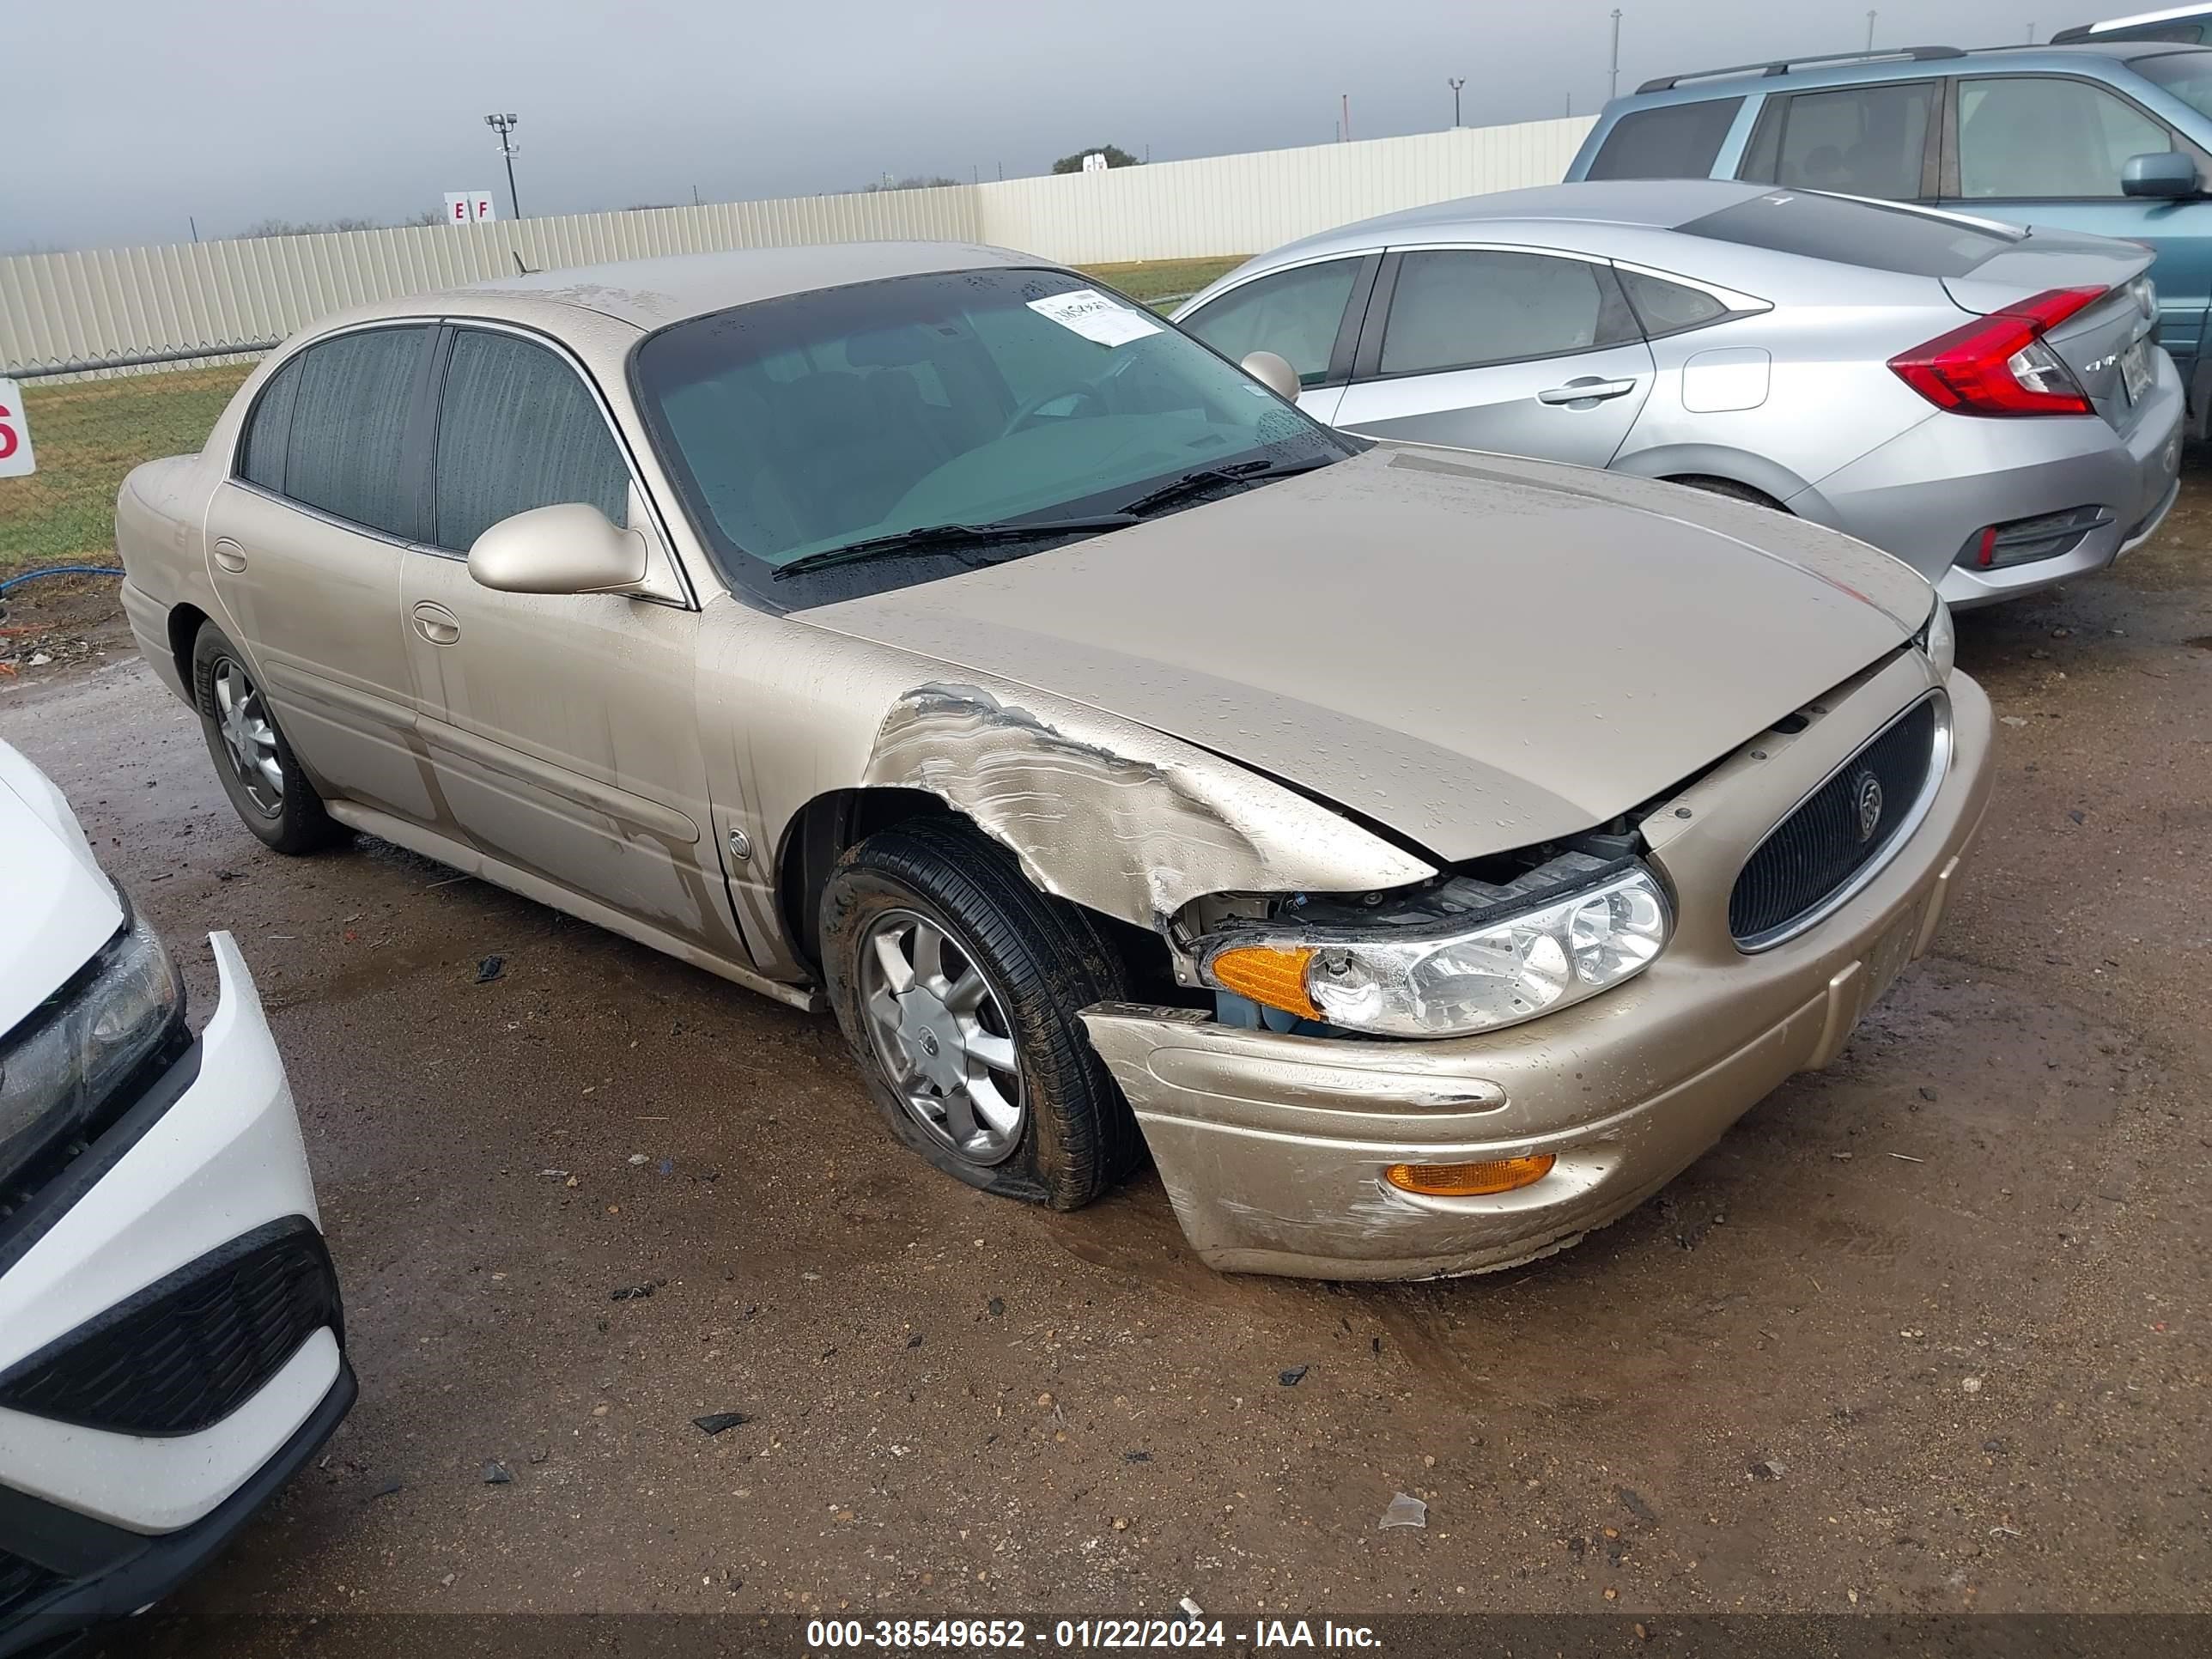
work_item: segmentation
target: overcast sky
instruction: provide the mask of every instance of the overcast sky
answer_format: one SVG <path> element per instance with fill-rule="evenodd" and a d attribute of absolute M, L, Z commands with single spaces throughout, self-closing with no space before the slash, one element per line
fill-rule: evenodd
<path fill-rule="evenodd" d="M 1354 137 L 1395 135 L 1449 125 L 1449 76 L 1465 76 L 1464 118 L 1478 125 L 1596 110 L 1606 94 L 1611 0 L 1096 0 L 930 5 L 913 0 L 635 0 L 621 6 L 598 0 L 52 0 L 9 6 L 0 37 L 14 161 L 0 168 L 0 252 L 187 240 L 234 234 L 258 219 L 400 221 L 465 188 L 506 189 L 485 112 L 517 112 L 521 206 L 533 215 L 708 200 L 847 191 L 889 173 L 990 178 L 1044 172 L 1055 156 L 1104 141 L 1162 160 L 1331 141 L 1340 94 L 1350 94 Z M 1622 0 L 1621 82 L 1778 54 L 1850 51 L 1866 39 L 1865 6 L 1814 0 Z M 1877 43 L 2003 44 L 2130 7 L 2050 0 L 1921 0 L 1882 9 Z"/>

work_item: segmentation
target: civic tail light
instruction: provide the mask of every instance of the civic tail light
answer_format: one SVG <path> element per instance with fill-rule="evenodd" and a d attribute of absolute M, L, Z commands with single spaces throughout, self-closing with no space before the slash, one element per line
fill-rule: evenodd
<path fill-rule="evenodd" d="M 2075 376 L 2043 337 L 2051 329 L 2105 297 L 2110 290 L 2098 286 L 2051 290 L 1974 320 L 1889 360 L 1888 367 L 1923 398 L 1941 409 L 1975 416 L 2085 415 L 2095 410 Z"/>

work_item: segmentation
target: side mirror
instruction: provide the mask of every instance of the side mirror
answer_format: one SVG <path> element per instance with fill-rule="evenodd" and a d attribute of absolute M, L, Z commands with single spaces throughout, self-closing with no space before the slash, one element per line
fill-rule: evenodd
<path fill-rule="evenodd" d="M 1296 402 L 1303 390 L 1297 372 L 1286 359 L 1272 351 L 1258 350 L 1245 356 L 1239 365 L 1244 372 L 1287 401 Z"/>
<path fill-rule="evenodd" d="M 2126 197 L 2175 199 L 2193 198 L 2202 193 L 2199 175 L 2193 161 L 2179 150 L 2137 155 L 2125 162 L 2121 179 L 2122 193 Z"/>
<path fill-rule="evenodd" d="M 642 534 L 617 527 L 598 507 L 584 503 L 558 503 L 526 511 L 494 524 L 478 537 L 468 553 L 468 568 L 475 582 L 497 591 L 544 594 L 622 592 L 637 588 L 647 577 L 647 549 Z"/>

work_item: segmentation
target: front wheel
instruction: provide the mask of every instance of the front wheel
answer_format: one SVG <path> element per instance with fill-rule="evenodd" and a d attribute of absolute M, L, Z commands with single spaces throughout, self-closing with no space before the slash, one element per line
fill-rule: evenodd
<path fill-rule="evenodd" d="M 871 1092 L 896 1136 L 944 1171 L 981 1189 L 1072 1210 L 1100 1195 L 1142 1160 L 1142 1139 L 1132 1113 L 1080 1026 L 1079 1009 L 1125 994 L 1121 963 L 1080 909 L 1035 891 L 1006 849 L 957 820 L 921 820 L 882 830 L 847 852 L 826 885 L 821 912 L 822 954 L 828 994 Z"/>
<path fill-rule="evenodd" d="M 222 782 L 241 822 L 269 848 L 287 854 L 306 854 L 343 839 L 347 832 L 329 817 L 315 788 L 297 763 L 249 664 L 211 622 L 198 630 L 192 653 L 192 687 L 208 748 Z"/>

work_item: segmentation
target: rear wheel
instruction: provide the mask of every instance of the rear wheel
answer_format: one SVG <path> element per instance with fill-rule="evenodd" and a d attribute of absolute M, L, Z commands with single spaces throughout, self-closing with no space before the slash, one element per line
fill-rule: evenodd
<path fill-rule="evenodd" d="M 846 853 L 824 890 L 820 930 L 828 994 L 874 1101 L 896 1137 L 940 1169 L 974 1187 L 1067 1210 L 1097 1198 L 1142 1160 L 1142 1137 L 1117 1085 L 1091 1046 L 1076 1014 L 1082 1007 L 1125 994 L 1121 962 L 1081 910 L 1035 891 L 1005 848 L 957 821 L 920 820 L 881 831 Z"/>
<path fill-rule="evenodd" d="M 1790 510 L 1776 499 L 1753 488 L 1731 480 L 1707 476 L 1696 475 L 1675 477 L 1666 481 L 1689 488 L 1744 501 L 1787 514 Z"/>
<path fill-rule="evenodd" d="M 222 785 L 242 823 L 270 848 L 289 854 L 309 854 L 343 838 L 347 832 L 329 817 L 319 795 L 294 757 L 249 664 L 212 623 L 206 623 L 196 635 L 192 655 L 192 685 L 207 745 Z"/>

